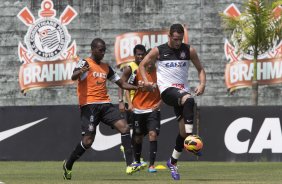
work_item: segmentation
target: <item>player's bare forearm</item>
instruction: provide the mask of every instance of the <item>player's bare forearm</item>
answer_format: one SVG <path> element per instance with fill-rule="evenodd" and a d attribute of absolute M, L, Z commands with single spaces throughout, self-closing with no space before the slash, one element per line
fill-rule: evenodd
<path fill-rule="evenodd" d="M 117 82 L 116 80 L 116 83 L 120 88 L 128 90 L 137 90 L 138 88 L 139 87 L 130 84 L 126 82 L 121 79 L 120 78 Z"/>
<path fill-rule="evenodd" d="M 81 74 L 81 71 L 79 70 L 75 71 L 74 71 L 72 76 L 71 79 L 74 80 L 74 81 L 78 79 Z"/>
<path fill-rule="evenodd" d="M 204 70 L 203 68 L 199 71 L 199 75 L 200 83 L 195 89 L 195 95 L 196 95 L 198 96 L 203 94 L 205 90 L 206 82 L 206 75 Z"/>
<path fill-rule="evenodd" d="M 200 85 L 204 85 L 205 87 L 206 83 L 206 74 L 204 69 L 202 68 L 200 72 L 199 73 Z"/>

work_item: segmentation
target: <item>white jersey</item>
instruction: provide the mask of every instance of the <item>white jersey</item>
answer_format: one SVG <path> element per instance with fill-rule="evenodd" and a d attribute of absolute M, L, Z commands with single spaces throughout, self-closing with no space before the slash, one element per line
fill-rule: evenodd
<path fill-rule="evenodd" d="M 183 43 L 179 49 L 173 49 L 169 47 L 167 43 L 162 45 L 158 46 L 159 52 L 159 57 L 157 63 L 157 83 L 161 93 L 166 89 L 170 87 L 174 87 L 185 90 L 186 92 L 190 92 L 190 88 L 188 83 L 189 59 L 190 61 L 189 45 L 184 44 Z"/>

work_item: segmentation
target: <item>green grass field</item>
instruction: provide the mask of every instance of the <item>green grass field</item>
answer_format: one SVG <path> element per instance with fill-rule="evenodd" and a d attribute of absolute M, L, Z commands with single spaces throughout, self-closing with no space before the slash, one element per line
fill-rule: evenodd
<path fill-rule="evenodd" d="M 282 163 L 278 162 L 179 162 L 179 169 L 181 176 L 181 181 L 173 181 L 168 170 L 167 169 L 161 170 L 153 174 L 147 172 L 147 170 L 143 170 L 132 175 L 125 175 L 125 166 L 123 162 L 76 162 L 73 169 L 73 179 L 70 181 L 63 180 L 62 173 L 62 162 L 14 162 L 4 161 L 0 163 L 0 183 L 11 184 L 63 184 L 67 183 L 72 184 L 91 184 L 95 183 L 104 184 L 117 184 L 121 183 L 126 184 L 160 184 L 173 183 L 204 184 L 282 184 Z M 156 165 L 160 164 L 165 166 L 165 162 L 157 162 Z"/>

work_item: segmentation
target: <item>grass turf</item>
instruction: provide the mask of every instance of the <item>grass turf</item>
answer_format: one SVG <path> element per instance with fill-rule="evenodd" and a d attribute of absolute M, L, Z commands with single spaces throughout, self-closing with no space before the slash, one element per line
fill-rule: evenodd
<path fill-rule="evenodd" d="M 172 179 L 168 169 L 160 170 L 156 173 L 148 173 L 147 170 L 143 170 L 132 175 L 126 175 L 124 162 L 76 162 L 73 168 L 73 177 L 71 181 L 64 181 L 62 175 L 62 162 L 22 162 L 2 161 L 0 164 L 0 183 L 11 184 L 63 184 L 67 183 L 72 184 L 91 184 L 95 183 L 104 184 L 133 184 L 157 184 L 176 183 Z M 278 162 L 179 162 L 179 169 L 181 177 L 181 180 L 176 182 L 179 184 L 189 184 L 193 183 L 202 184 L 282 184 L 282 163 Z M 160 164 L 165 166 L 165 162 L 157 162 L 156 165 Z"/>

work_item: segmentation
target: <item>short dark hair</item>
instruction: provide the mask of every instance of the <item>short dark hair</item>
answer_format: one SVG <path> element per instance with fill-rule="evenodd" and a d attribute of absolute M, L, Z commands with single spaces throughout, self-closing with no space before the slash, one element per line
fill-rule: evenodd
<path fill-rule="evenodd" d="M 182 25 L 180 24 L 175 24 L 171 25 L 169 33 L 171 36 L 174 32 L 181 33 L 179 34 L 184 33 L 184 29 Z"/>
<path fill-rule="evenodd" d="M 144 53 L 146 53 L 146 49 L 144 45 L 140 44 L 137 44 L 134 48 L 133 53 L 134 51 L 134 56 L 136 53 L 138 48 L 139 51 L 140 50 L 144 51 Z"/>
<path fill-rule="evenodd" d="M 93 48 L 97 47 L 98 43 L 100 43 L 104 45 L 105 45 L 104 39 L 103 41 L 101 38 L 97 38 L 93 39 L 93 41 L 91 43 L 91 49 L 95 49 Z"/>

